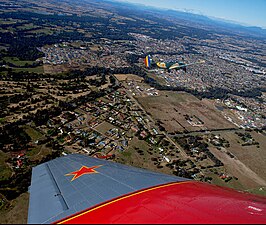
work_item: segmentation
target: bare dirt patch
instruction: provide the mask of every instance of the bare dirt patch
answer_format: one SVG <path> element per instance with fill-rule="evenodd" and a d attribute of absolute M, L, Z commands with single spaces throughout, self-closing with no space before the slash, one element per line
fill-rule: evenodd
<path fill-rule="evenodd" d="M 49 74 L 55 74 L 69 71 L 69 68 L 65 65 L 43 65 L 44 73 Z"/>

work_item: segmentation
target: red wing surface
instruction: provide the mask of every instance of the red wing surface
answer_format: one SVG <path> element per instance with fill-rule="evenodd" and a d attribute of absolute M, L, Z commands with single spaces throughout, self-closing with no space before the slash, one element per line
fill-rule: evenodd
<path fill-rule="evenodd" d="M 33 169 L 32 182 L 30 189 L 30 203 L 28 221 L 30 223 L 74 223 L 93 224 L 114 223 L 118 224 L 139 223 L 159 224 L 178 223 L 217 223 L 265 223 L 266 219 L 266 198 L 243 193 L 203 183 L 187 180 L 173 176 L 152 172 L 81 155 L 70 155 L 65 157 L 59 158 L 39 166 Z"/>

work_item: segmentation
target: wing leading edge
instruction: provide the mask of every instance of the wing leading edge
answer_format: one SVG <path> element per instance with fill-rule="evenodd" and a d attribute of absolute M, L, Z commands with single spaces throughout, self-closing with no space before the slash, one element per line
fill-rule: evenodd
<path fill-rule="evenodd" d="M 159 224 L 180 223 L 197 224 L 201 223 L 212 224 L 228 223 L 233 224 L 260 224 L 266 222 L 266 198 L 236 191 L 229 189 L 176 177 L 127 166 L 81 155 L 69 155 L 38 166 L 33 169 L 30 191 L 30 203 L 28 217 L 28 223 L 66 223 L 100 224 L 111 223 L 122 224 L 135 223 Z"/>
<path fill-rule="evenodd" d="M 30 195 L 30 201 L 28 219 L 28 224 L 35 224 L 52 223 L 84 210 L 119 197 L 125 195 L 144 189 L 173 182 L 179 182 L 187 180 L 185 179 L 176 177 L 127 166 L 82 155 L 75 154 L 59 158 L 33 168 L 31 185 L 29 189 Z"/>

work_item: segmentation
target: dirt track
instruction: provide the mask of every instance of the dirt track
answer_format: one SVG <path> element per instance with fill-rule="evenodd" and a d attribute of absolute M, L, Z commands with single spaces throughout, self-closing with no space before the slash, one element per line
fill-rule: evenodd
<path fill-rule="evenodd" d="M 242 184 L 248 188 L 255 188 L 259 186 L 266 186 L 266 181 L 259 176 L 253 171 L 238 159 L 233 159 L 223 151 L 220 151 L 214 148 L 211 148 L 211 152 L 212 152 L 223 162 L 225 166 L 231 174 L 237 177 L 238 177 Z"/>

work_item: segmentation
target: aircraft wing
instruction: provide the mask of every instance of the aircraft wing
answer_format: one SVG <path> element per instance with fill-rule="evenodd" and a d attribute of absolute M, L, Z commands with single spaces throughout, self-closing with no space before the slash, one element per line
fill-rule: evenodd
<path fill-rule="evenodd" d="M 155 223 L 159 224 L 170 223 L 260 223 L 266 222 L 266 198 L 245 194 L 211 185 L 176 177 L 127 166 L 82 155 L 75 154 L 61 157 L 33 168 L 31 185 L 29 189 L 30 195 L 30 200 L 28 216 L 28 223 L 32 224 L 63 223 L 103 224 L 108 223 Z"/>
<path fill-rule="evenodd" d="M 30 188 L 30 202 L 28 219 L 28 223 L 51 223 L 79 212 L 83 210 L 108 201 L 121 196 L 154 186 L 160 185 L 171 182 L 185 181 L 185 179 L 152 172 L 122 165 L 89 157 L 82 155 L 70 155 L 65 157 L 59 158 L 49 162 L 33 168 L 32 176 L 32 180 Z M 70 174 L 79 170 L 83 167 L 91 168 L 96 166 L 100 167 L 93 169 L 96 172 L 84 172 L 84 175 L 74 178 L 76 176 Z"/>

